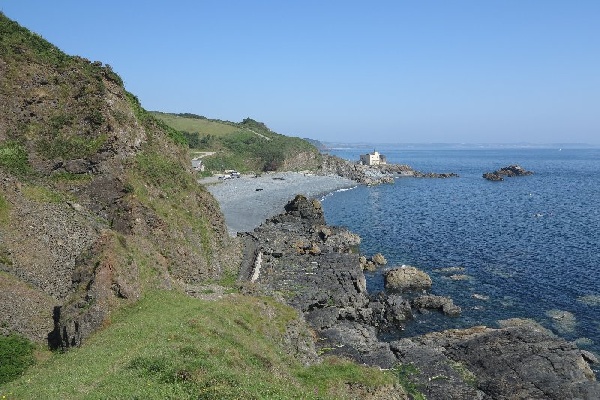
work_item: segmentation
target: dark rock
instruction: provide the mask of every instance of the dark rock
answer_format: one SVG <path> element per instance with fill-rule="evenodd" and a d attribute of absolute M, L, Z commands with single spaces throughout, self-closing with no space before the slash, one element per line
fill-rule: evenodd
<path fill-rule="evenodd" d="M 340 315 L 340 310 L 335 307 L 324 307 L 322 308 L 317 308 L 310 311 L 305 314 L 305 318 L 310 325 L 317 329 L 324 329 L 329 328 L 336 324 L 338 320 L 338 316 Z"/>
<path fill-rule="evenodd" d="M 381 292 L 371 298 L 368 306 L 372 311 L 372 321 L 364 321 L 370 323 L 382 330 L 386 331 L 396 329 L 402 329 L 405 322 L 413 317 L 412 313 L 412 309 L 409 301 L 401 296 L 396 294 L 386 294 Z"/>
<path fill-rule="evenodd" d="M 600 399 L 600 385 L 576 346 L 554 335 L 543 327 L 531 322 L 511 321 L 500 329 L 478 327 L 462 330 L 450 330 L 392 342 L 389 346 L 403 363 L 412 363 L 418 367 L 419 373 L 414 379 L 425 388 L 423 392 L 429 399 L 473 398 L 459 393 L 453 394 L 446 388 L 438 387 L 439 382 L 431 377 L 440 376 L 451 376 L 448 365 L 474 389 L 485 394 L 485 398 L 496 399 Z"/>
<path fill-rule="evenodd" d="M 452 299 L 446 297 L 433 295 L 424 295 L 420 296 L 412 301 L 412 306 L 420 311 L 424 309 L 431 309 L 438 310 L 442 312 L 447 315 L 454 316 L 458 316 L 461 312 L 461 308 L 455 305 Z"/>
<path fill-rule="evenodd" d="M 328 354 L 346 357 L 353 359 L 360 363 L 379 366 L 383 368 L 391 368 L 397 363 L 397 359 L 391 350 L 389 344 L 382 342 L 377 339 L 375 328 L 364 325 L 356 322 L 344 321 L 320 332 L 321 339 L 319 342 L 320 349 Z"/>
<path fill-rule="evenodd" d="M 503 324 L 501 330 L 481 327 L 432 333 L 389 343 L 380 340 L 377 334 L 396 335 L 413 316 L 413 307 L 418 310 L 437 309 L 449 315 L 456 315 L 461 311 L 448 297 L 421 295 L 412 301 L 397 293 L 368 294 L 359 256 L 353 249 L 359 238 L 345 229 L 325 226 L 320 205 L 299 195 L 286 208 L 286 213 L 269 219 L 253 232 L 240 235 L 246 246 L 245 268 L 240 276 L 245 279 L 252 276 L 265 293 L 272 293 L 300 311 L 317 336 L 317 353 L 350 358 L 360 363 L 394 369 L 401 382 L 408 381 L 428 399 L 569 399 L 573 398 L 592 399 L 600 398 L 600 388 L 588 364 L 592 358 L 570 343 L 553 335 L 540 326 L 512 321 Z M 422 290 L 431 287 L 431 277 L 411 266 L 388 271 L 385 286 L 409 290 Z M 318 247 L 320 252 L 310 251 Z"/>
<path fill-rule="evenodd" d="M 386 183 L 393 183 L 395 177 L 417 177 L 440 178 L 457 177 L 458 175 L 454 173 L 424 173 L 416 171 L 409 166 L 404 164 L 386 164 L 370 166 L 350 161 L 331 155 L 323 154 L 322 159 L 321 172 L 325 174 L 334 174 L 351 179 L 359 183 L 371 186 Z"/>
<path fill-rule="evenodd" d="M 511 165 L 506 167 L 501 168 L 493 172 L 488 172 L 483 174 L 483 178 L 492 181 L 503 181 L 505 177 L 526 176 L 534 174 L 532 171 L 528 171 L 524 169 L 518 165 Z"/>
<path fill-rule="evenodd" d="M 314 224 L 325 224 L 324 216 L 323 211 L 320 204 L 317 200 L 308 200 L 305 196 L 301 195 L 297 195 L 294 199 L 285 206 L 285 209 L 288 214 L 294 216 L 298 216 L 304 219 L 308 219 Z"/>

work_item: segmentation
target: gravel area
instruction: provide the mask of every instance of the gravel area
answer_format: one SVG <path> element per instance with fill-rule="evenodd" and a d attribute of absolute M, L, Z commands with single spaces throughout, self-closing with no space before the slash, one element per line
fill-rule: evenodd
<path fill-rule="evenodd" d="M 263 174 L 259 177 L 247 176 L 220 181 L 210 178 L 203 179 L 199 181 L 216 198 L 225 217 L 230 236 L 234 236 L 239 232 L 245 232 L 252 231 L 267 219 L 284 211 L 284 206 L 298 194 L 302 194 L 310 198 L 318 198 L 340 189 L 354 187 L 357 183 L 348 179 L 332 175 L 324 176 L 293 172 Z"/>

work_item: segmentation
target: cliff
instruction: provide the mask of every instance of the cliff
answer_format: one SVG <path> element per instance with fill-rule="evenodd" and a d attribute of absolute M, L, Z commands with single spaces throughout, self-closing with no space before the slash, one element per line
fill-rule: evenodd
<path fill-rule="evenodd" d="M 110 66 L 67 55 L 37 35 L 0 14 L 0 333 L 18 332 L 37 342 L 49 341 L 52 347 L 67 347 L 79 344 L 90 333 L 108 321 L 112 309 L 136 300 L 150 287 L 173 287 L 221 278 L 237 273 L 239 248 L 228 237 L 223 217 L 214 198 L 197 184 L 190 168 L 188 151 L 183 136 L 146 112 L 135 97 L 124 89 L 122 81 Z"/>

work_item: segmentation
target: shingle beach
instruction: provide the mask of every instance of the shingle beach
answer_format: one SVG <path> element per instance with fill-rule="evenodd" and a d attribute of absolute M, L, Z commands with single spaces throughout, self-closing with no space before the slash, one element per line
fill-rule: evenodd
<path fill-rule="evenodd" d="M 267 219 L 284 211 L 284 206 L 298 194 L 302 194 L 310 198 L 318 198 L 340 189 L 355 187 L 357 183 L 352 180 L 332 175 L 323 176 L 296 172 L 285 172 L 281 173 L 268 173 L 258 177 L 244 176 L 215 183 L 215 179 L 208 178 L 200 181 L 217 200 L 225 217 L 230 236 L 234 236 L 239 232 L 252 231 Z"/>

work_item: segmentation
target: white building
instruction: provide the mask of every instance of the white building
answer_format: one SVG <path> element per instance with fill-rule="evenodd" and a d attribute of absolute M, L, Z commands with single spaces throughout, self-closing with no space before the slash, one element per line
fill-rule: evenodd
<path fill-rule="evenodd" d="M 386 157 L 375 150 L 374 152 L 362 155 L 360 155 L 360 163 L 364 165 L 382 165 L 387 163 L 386 161 Z"/>

